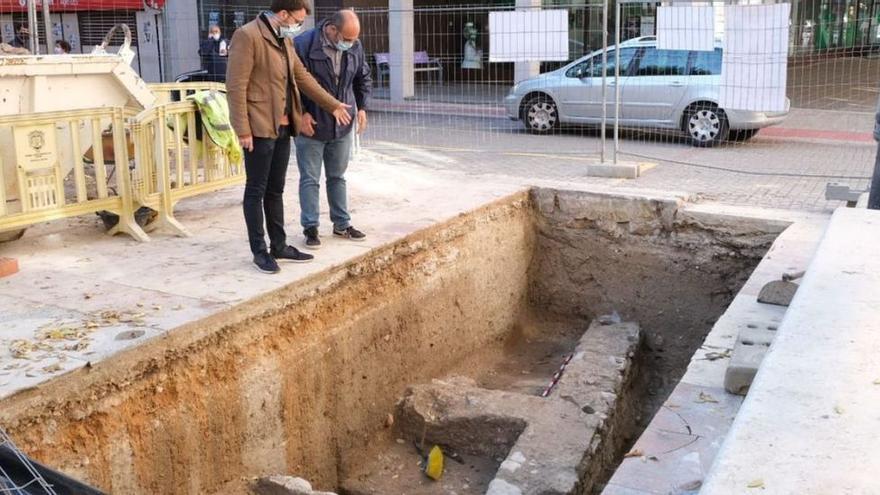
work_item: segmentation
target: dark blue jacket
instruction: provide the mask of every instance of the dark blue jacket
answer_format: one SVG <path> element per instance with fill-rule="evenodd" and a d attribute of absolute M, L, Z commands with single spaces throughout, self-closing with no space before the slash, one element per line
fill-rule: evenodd
<path fill-rule="evenodd" d="M 366 60 L 363 46 L 359 40 L 343 55 L 342 60 L 339 84 L 337 84 L 332 62 L 323 49 L 321 39 L 321 31 L 327 21 L 323 21 L 314 28 L 296 37 L 295 48 L 300 59 L 307 69 L 323 88 L 341 102 L 353 106 L 352 113 L 356 115 L 355 110 L 367 110 L 372 83 L 370 67 Z M 346 126 L 337 125 L 334 117 L 319 107 L 303 94 L 302 99 L 304 111 L 310 113 L 317 122 L 313 139 L 326 142 L 344 137 L 352 130 L 353 124 Z"/>
<path fill-rule="evenodd" d="M 225 43 L 228 51 L 229 41 L 222 37 L 220 40 L 207 39 L 200 42 L 199 54 L 201 58 L 202 68 L 207 71 L 211 81 L 218 82 L 225 82 L 227 69 L 227 56 L 220 54 L 220 49 L 221 43 Z"/>

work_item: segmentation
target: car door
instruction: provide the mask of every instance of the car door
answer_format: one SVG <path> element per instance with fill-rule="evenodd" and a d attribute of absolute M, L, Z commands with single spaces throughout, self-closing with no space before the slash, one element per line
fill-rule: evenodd
<path fill-rule="evenodd" d="M 581 123 L 601 123 L 602 109 L 602 80 L 603 68 L 607 74 L 608 87 L 607 91 L 608 111 L 609 118 L 613 118 L 615 71 L 615 50 L 611 48 L 608 52 L 607 64 L 603 66 L 601 53 L 597 53 L 580 63 L 573 66 L 566 71 L 563 91 L 558 92 L 560 100 L 560 112 L 564 115 L 563 120 Z M 634 47 L 624 47 L 620 53 L 621 73 L 625 75 L 639 48 Z"/>
<path fill-rule="evenodd" d="M 654 47 L 646 47 L 636 61 L 630 72 L 631 76 L 622 86 L 621 101 L 623 118 L 627 121 L 647 125 L 664 127 L 674 125 L 674 120 L 679 104 L 688 90 L 689 79 L 687 72 L 690 52 L 683 50 L 659 50 Z"/>

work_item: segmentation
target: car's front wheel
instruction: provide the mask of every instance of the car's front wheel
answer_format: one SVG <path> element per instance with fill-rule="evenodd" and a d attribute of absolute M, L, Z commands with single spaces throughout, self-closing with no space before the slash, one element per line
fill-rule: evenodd
<path fill-rule="evenodd" d="M 524 123 L 527 130 L 536 134 L 547 134 L 556 131 L 559 126 L 559 118 L 557 105 L 549 96 L 534 96 L 524 106 L 522 114 Z"/>
<path fill-rule="evenodd" d="M 723 111 L 713 104 L 699 104 L 690 108 L 686 114 L 684 121 L 684 130 L 694 146 L 703 147 L 714 147 L 727 139 L 729 131 L 728 121 Z"/>

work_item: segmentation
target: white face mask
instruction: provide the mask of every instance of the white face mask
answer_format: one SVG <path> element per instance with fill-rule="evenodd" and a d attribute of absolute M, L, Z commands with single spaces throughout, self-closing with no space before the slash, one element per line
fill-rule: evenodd
<path fill-rule="evenodd" d="M 209 33 L 209 38 L 215 40 L 215 41 L 219 41 L 221 36 L 219 33 L 211 33 L 210 35 Z"/>
<path fill-rule="evenodd" d="M 64 50 L 60 47 L 55 47 L 54 49 L 54 53 L 57 54 L 64 54 Z"/>

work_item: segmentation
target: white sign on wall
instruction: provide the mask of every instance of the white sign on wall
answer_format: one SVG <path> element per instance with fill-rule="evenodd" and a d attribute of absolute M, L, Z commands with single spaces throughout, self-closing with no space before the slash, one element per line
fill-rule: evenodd
<path fill-rule="evenodd" d="M 659 6 L 657 10 L 657 37 L 658 49 L 665 50 L 680 50 L 713 51 L 715 47 L 715 19 L 714 6 Z"/>
<path fill-rule="evenodd" d="M 777 112 L 786 111 L 786 96 L 790 3 L 763 5 L 727 5 L 725 11 L 725 31 L 720 98 L 720 104 L 723 108 L 764 112 Z"/>
<path fill-rule="evenodd" d="M 489 62 L 497 62 L 568 61 L 569 57 L 568 45 L 569 41 L 568 10 L 521 10 L 516 11 L 490 12 L 489 19 L 490 46 Z"/>

